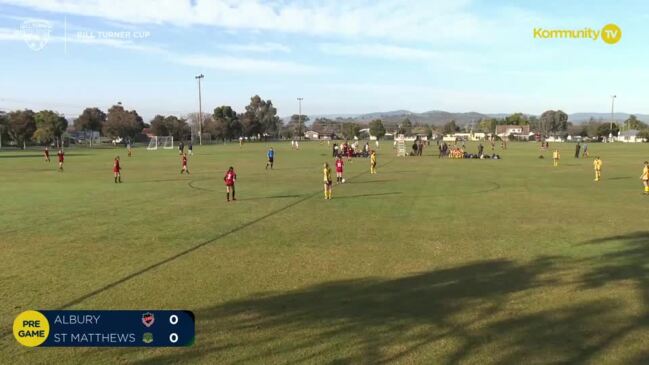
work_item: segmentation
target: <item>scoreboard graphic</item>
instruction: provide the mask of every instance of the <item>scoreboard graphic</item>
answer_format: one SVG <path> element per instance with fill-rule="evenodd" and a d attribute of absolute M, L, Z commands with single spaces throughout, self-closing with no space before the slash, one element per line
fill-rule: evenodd
<path fill-rule="evenodd" d="M 179 310 L 68 310 L 64 311 L 56 310 L 28 310 L 19 314 L 13 322 L 13 335 L 19 343 L 28 347 L 178 347 L 191 346 L 195 339 L 195 317 L 191 311 Z"/>

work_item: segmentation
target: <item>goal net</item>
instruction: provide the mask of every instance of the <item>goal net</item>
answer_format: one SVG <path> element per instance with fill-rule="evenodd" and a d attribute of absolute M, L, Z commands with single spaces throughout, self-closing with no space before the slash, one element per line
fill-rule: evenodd
<path fill-rule="evenodd" d="M 153 136 L 150 140 L 147 149 L 150 150 L 156 150 L 160 148 L 167 149 L 173 149 L 173 136 Z"/>

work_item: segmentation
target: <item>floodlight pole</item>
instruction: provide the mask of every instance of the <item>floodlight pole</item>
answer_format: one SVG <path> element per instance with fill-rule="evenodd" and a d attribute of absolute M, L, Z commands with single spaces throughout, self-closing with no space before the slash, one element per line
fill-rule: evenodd
<path fill-rule="evenodd" d="M 299 129 L 300 139 L 302 139 L 302 121 L 301 117 L 302 115 L 301 110 L 301 106 L 303 98 L 301 97 L 299 97 L 297 98 L 299 106 L 298 123 Z"/>
<path fill-rule="evenodd" d="M 612 138 L 612 134 L 613 135 L 612 131 L 612 127 L 614 119 L 614 102 L 616 98 L 616 95 L 612 95 L 611 98 L 611 119 L 610 126 L 609 131 L 610 129 L 609 138 L 613 139 Z"/>
<path fill-rule="evenodd" d="M 202 145 L 202 105 L 201 84 L 201 80 L 205 77 L 203 76 L 205 75 L 201 74 L 194 77 L 198 80 L 198 85 L 199 105 L 199 113 L 198 117 L 199 127 L 199 145 L 203 146 Z"/>

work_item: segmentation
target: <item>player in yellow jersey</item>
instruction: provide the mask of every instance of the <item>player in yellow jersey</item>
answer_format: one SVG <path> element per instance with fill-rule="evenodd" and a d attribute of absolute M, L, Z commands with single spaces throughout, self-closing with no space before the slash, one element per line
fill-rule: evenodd
<path fill-rule="evenodd" d="M 371 152 L 370 159 L 370 173 L 372 174 L 376 174 L 376 170 L 377 158 L 376 153 L 373 149 Z"/>
<path fill-rule="evenodd" d="M 649 195 L 649 161 L 645 161 L 644 163 L 644 167 L 640 179 L 642 180 L 644 187 L 644 193 L 645 195 Z"/>
<path fill-rule="evenodd" d="M 331 173 L 331 169 L 328 164 L 325 161 L 323 170 L 324 184 L 324 191 L 325 199 L 331 199 L 332 193 L 332 184 Z"/>
<path fill-rule="evenodd" d="M 597 156 L 593 162 L 594 169 L 595 173 L 595 179 L 594 181 L 598 182 L 601 180 L 601 176 L 602 162 L 599 156 Z"/>
<path fill-rule="evenodd" d="M 554 167 L 557 167 L 559 164 L 560 157 L 560 153 L 559 153 L 558 149 L 555 149 L 553 153 L 553 157 Z"/>

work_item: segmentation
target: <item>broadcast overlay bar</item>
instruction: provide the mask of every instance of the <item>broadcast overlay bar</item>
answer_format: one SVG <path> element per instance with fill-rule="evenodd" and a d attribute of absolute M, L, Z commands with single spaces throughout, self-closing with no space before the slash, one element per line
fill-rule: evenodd
<path fill-rule="evenodd" d="M 191 346 L 195 339 L 195 317 L 191 311 L 181 310 L 69 310 L 65 311 L 55 310 L 30 310 L 20 313 L 13 322 L 13 335 L 19 343 L 28 347 L 175 347 Z"/>

